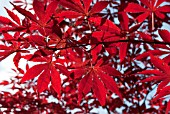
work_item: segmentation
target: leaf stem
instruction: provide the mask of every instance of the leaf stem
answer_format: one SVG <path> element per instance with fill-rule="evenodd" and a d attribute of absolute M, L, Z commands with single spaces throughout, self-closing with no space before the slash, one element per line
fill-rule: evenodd
<path fill-rule="evenodd" d="M 152 31 L 154 31 L 154 12 L 152 12 Z"/>

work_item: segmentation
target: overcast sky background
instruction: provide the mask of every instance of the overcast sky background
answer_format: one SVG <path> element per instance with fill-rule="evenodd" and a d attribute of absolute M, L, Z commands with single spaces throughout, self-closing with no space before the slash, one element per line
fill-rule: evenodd
<path fill-rule="evenodd" d="M 13 68 L 14 68 L 14 66 L 12 61 L 13 55 L 10 56 L 6 59 L 0 62 L 0 80 L 9 80 L 10 77 L 8 77 L 14 75 L 14 72 L 10 69 Z M 5 7 L 9 9 L 12 9 L 12 7 L 9 2 L 11 0 L 1 0 L 0 3 L 0 16 L 9 17 L 8 14 L 7 14 L 5 9 L 3 8 Z"/>

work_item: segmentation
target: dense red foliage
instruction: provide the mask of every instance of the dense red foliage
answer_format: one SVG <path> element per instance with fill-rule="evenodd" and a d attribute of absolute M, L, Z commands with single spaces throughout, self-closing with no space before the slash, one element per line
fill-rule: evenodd
<path fill-rule="evenodd" d="M 2 86 L 13 85 L 11 89 L 17 91 L 13 93 L 1 91 L 0 95 L 1 97 L 0 104 L 1 111 L 12 112 L 17 113 L 22 112 L 43 113 L 41 112 L 52 113 L 69 113 L 73 110 L 78 113 L 91 113 L 94 108 L 103 107 L 109 113 L 163 113 L 168 113 L 170 110 L 170 103 L 168 95 L 170 95 L 169 89 L 170 75 L 170 33 L 168 29 L 161 29 L 165 23 L 169 28 L 170 20 L 170 0 L 33 0 L 28 3 L 24 0 L 13 0 L 12 4 L 13 10 L 5 8 L 10 18 L 0 16 L 0 30 L 1 36 L 0 43 L 0 59 L 1 61 L 10 55 L 14 54 L 13 62 L 16 68 L 17 76 L 9 82 L 5 81 L 0 83 Z M 24 16 L 24 18 L 18 17 L 18 14 L 12 11 L 16 11 Z M 27 63 L 24 67 L 20 59 L 24 59 Z M 56 101 L 50 102 L 49 97 L 53 97 Z"/>

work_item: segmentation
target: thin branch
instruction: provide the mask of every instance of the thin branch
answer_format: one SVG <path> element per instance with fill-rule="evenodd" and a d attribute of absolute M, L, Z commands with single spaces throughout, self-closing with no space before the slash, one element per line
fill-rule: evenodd
<path fill-rule="evenodd" d="M 109 108 L 107 106 L 105 107 L 108 113 L 109 114 L 111 114 Z"/>
<path fill-rule="evenodd" d="M 148 44 L 157 44 L 170 45 L 170 42 L 166 42 L 154 41 L 149 41 L 135 40 L 131 40 L 128 39 L 124 40 L 120 40 L 108 42 L 99 42 L 95 44 L 96 45 L 103 44 L 103 45 L 115 43 L 123 42 L 127 42 L 135 44 L 143 43 Z M 47 47 L 47 49 L 55 51 L 60 50 L 68 49 L 69 48 L 84 47 L 89 45 L 95 45 L 93 43 L 89 43 L 85 44 L 81 44 L 72 46 L 68 46 L 61 48 L 57 48 Z"/>
<path fill-rule="evenodd" d="M 155 27 L 154 26 L 154 12 L 152 12 L 152 30 L 153 32 Z"/>

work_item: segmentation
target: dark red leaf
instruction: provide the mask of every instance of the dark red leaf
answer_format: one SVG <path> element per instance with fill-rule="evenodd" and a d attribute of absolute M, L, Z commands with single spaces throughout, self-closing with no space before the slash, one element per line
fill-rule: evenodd
<path fill-rule="evenodd" d="M 106 102 L 106 90 L 103 83 L 101 82 L 95 73 L 90 74 L 93 76 L 93 85 L 92 85 L 94 93 L 97 98 L 102 106 L 104 106 Z"/>
<path fill-rule="evenodd" d="M 138 33 L 141 37 L 143 40 L 148 41 L 152 41 L 152 39 L 151 35 L 147 34 L 149 33 L 138 32 Z"/>
<path fill-rule="evenodd" d="M 73 3 L 70 1 L 65 0 L 61 0 L 59 3 L 64 6 L 72 10 L 80 13 L 84 13 L 84 11 L 83 7 L 79 4 Z M 80 0 L 78 0 L 78 1 L 79 1 Z"/>
<path fill-rule="evenodd" d="M 48 64 L 40 64 L 36 65 L 27 70 L 26 74 L 24 75 L 21 81 L 21 83 L 25 82 L 26 81 L 34 78 L 40 74 L 43 70 L 48 68 Z"/>
<path fill-rule="evenodd" d="M 170 32 L 166 30 L 158 30 L 159 34 L 164 41 L 166 42 L 170 42 Z"/>
<path fill-rule="evenodd" d="M 122 100 L 122 96 L 121 93 L 120 93 L 116 83 L 113 79 L 114 78 L 112 78 L 106 74 L 102 72 L 99 70 L 98 69 L 98 73 L 100 77 L 107 89 L 108 89 L 114 93 L 116 93 Z"/>
<path fill-rule="evenodd" d="M 126 42 L 123 42 L 119 43 L 119 52 L 120 62 L 121 64 L 124 60 L 127 54 L 128 47 L 128 43 Z"/>
<path fill-rule="evenodd" d="M 122 30 L 128 31 L 129 29 L 129 20 L 128 15 L 124 12 L 120 12 L 118 15 L 118 19 L 119 19 Z"/>
<path fill-rule="evenodd" d="M 79 78 L 84 75 L 87 71 L 87 69 L 78 68 L 73 70 L 74 74 L 74 78 L 77 79 L 75 78 Z"/>
<path fill-rule="evenodd" d="M 79 93 L 78 96 L 79 102 L 80 104 L 80 102 L 83 97 L 84 96 L 89 92 L 92 86 L 92 75 L 91 77 L 88 73 L 87 75 L 83 77 L 79 83 L 78 89 Z"/>
<path fill-rule="evenodd" d="M 13 61 L 17 69 L 19 66 L 19 62 L 21 58 L 21 53 L 17 52 L 19 53 L 15 53 L 17 54 L 15 55 Z"/>
<path fill-rule="evenodd" d="M 43 74 L 42 72 L 38 78 L 37 84 L 37 88 L 39 93 L 43 92 L 44 90 L 48 88 L 48 84 L 50 83 L 50 70 L 49 69 L 45 69 L 43 72 Z"/>
<path fill-rule="evenodd" d="M 34 0 L 33 3 L 33 7 L 36 15 L 38 16 L 39 20 L 42 20 L 40 21 L 45 22 L 43 21 L 44 19 L 45 13 L 44 9 L 45 11 L 45 6 L 43 5 L 45 5 L 43 1 L 38 0 Z"/>
<path fill-rule="evenodd" d="M 9 19 L 5 17 L 1 16 L 0 17 L 0 24 L 13 26 L 18 26 L 14 23 Z"/>
<path fill-rule="evenodd" d="M 164 114 L 169 114 L 170 110 L 170 99 L 167 104 L 166 113 Z"/>
<path fill-rule="evenodd" d="M 51 18 L 54 13 L 56 13 L 56 8 L 57 10 L 58 4 L 60 2 L 56 1 L 54 1 L 50 3 L 47 8 L 45 12 L 46 13 L 45 16 L 45 22 L 48 22 L 50 18 Z"/>
<path fill-rule="evenodd" d="M 137 22 L 141 23 L 142 22 L 149 16 L 150 12 L 146 12 L 140 15 L 136 18 Z"/>
<path fill-rule="evenodd" d="M 100 30 L 109 31 L 113 33 L 114 34 L 115 33 L 120 34 L 120 29 L 111 21 L 107 19 L 104 19 L 100 17 L 96 17 L 94 18 L 89 18 L 89 21 L 95 24 Z"/>
<path fill-rule="evenodd" d="M 94 46 L 96 47 L 91 50 L 92 60 L 94 62 L 96 62 L 97 59 L 99 54 L 100 54 L 100 52 L 102 49 L 102 45 L 97 45 L 99 46 Z"/>
<path fill-rule="evenodd" d="M 136 73 L 139 74 L 147 74 L 145 75 L 153 74 L 158 76 L 162 76 L 165 75 L 165 74 L 161 72 L 161 71 L 157 69 L 152 69 L 154 70 L 146 70 Z"/>
<path fill-rule="evenodd" d="M 30 12 L 26 10 L 21 8 L 18 6 L 17 6 L 10 2 L 18 12 L 27 17 L 33 21 L 38 23 L 38 22 L 35 16 Z"/>
<path fill-rule="evenodd" d="M 2 81 L 1 83 L 0 81 L 0 85 L 1 85 L 5 86 L 9 84 L 9 82 L 7 81 Z"/>
<path fill-rule="evenodd" d="M 88 11 L 90 7 L 90 5 L 93 0 L 83 0 L 85 11 L 85 12 L 89 12 Z"/>
<path fill-rule="evenodd" d="M 21 25 L 19 17 L 11 11 L 6 8 L 5 8 L 8 14 L 17 24 Z"/>
<path fill-rule="evenodd" d="M 146 58 L 149 57 L 150 54 L 155 55 L 155 56 L 160 55 L 167 54 L 168 52 L 167 51 L 157 50 L 150 50 L 141 54 L 134 59 L 139 60 L 141 60 Z"/>
<path fill-rule="evenodd" d="M 30 36 L 30 41 L 31 41 L 36 44 L 40 46 L 45 46 L 46 45 L 45 38 L 39 35 L 34 35 Z"/>
<path fill-rule="evenodd" d="M 51 81 L 53 89 L 59 94 L 60 97 L 61 87 L 61 80 L 60 75 L 54 66 L 51 66 Z"/>
<path fill-rule="evenodd" d="M 106 8 L 109 3 L 108 1 L 100 1 L 96 3 L 92 8 L 89 13 L 91 15 L 96 14 L 94 13 L 99 13 L 101 11 L 105 8 Z"/>
<path fill-rule="evenodd" d="M 60 69 L 58 70 L 63 74 L 67 76 L 70 76 L 70 73 L 67 68 L 61 65 L 56 64 L 55 67 L 56 69 Z"/>
<path fill-rule="evenodd" d="M 162 60 L 157 57 L 155 57 L 152 55 L 150 55 L 151 59 L 151 61 L 154 65 L 156 67 L 168 75 L 170 74 L 169 70 L 170 72 L 170 68 L 167 63 L 166 63 Z"/>
<path fill-rule="evenodd" d="M 63 11 L 59 14 L 57 14 L 58 17 L 63 18 L 76 18 L 83 15 L 81 14 L 83 13 L 79 13 L 74 11 Z"/>
<path fill-rule="evenodd" d="M 96 39 L 100 42 L 104 41 L 109 43 L 110 42 L 114 42 L 120 40 L 120 37 L 111 33 L 112 32 L 102 31 L 96 31 L 92 33 L 92 36 L 96 38 L 98 38 Z"/>
<path fill-rule="evenodd" d="M 157 11 L 169 13 L 167 12 L 170 12 L 170 5 L 165 5 L 163 6 L 158 8 Z"/>
<path fill-rule="evenodd" d="M 161 81 L 166 78 L 162 76 L 152 76 L 150 77 L 149 77 L 141 81 L 141 82 L 145 82 L 156 81 Z"/>
<path fill-rule="evenodd" d="M 170 88 L 170 86 L 167 86 L 163 88 L 162 89 L 152 100 L 153 102 L 161 98 L 162 97 L 166 96 L 166 95 L 170 94 L 170 90 L 169 92 Z"/>
<path fill-rule="evenodd" d="M 147 11 L 147 10 L 138 4 L 134 3 L 129 3 L 127 7 L 125 8 L 125 12 L 138 13 Z"/>
<path fill-rule="evenodd" d="M 7 41 L 15 40 L 13 36 L 7 33 L 3 33 L 4 39 Z"/>
<path fill-rule="evenodd" d="M 104 65 L 100 67 L 99 66 L 99 70 L 101 70 L 110 75 L 115 76 L 121 76 L 122 74 L 114 68 L 108 65 Z"/>

